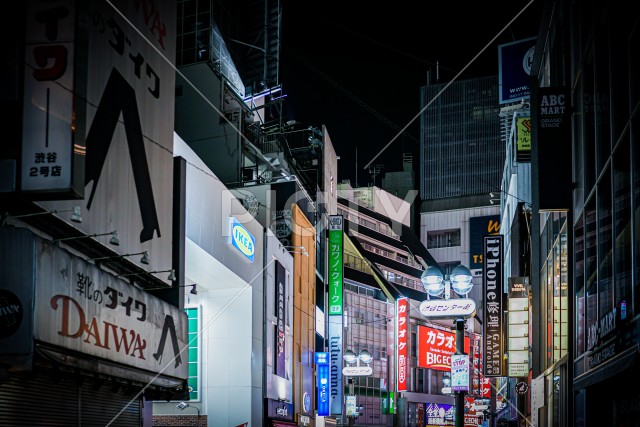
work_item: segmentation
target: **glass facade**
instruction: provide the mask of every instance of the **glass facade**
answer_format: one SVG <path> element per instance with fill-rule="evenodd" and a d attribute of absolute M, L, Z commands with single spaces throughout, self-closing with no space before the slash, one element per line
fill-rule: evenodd
<path fill-rule="evenodd" d="M 421 106 L 429 106 L 424 111 L 421 124 L 420 167 L 420 196 L 422 200 L 427 200 L 483 194 L 487 195 L 500 186 L 503 171 L 506 148 L 500 139 L 500 120 L 498 110 L 498 87 L 497 76 L 485 77 L 454 82 L 441 94 L 444 84 L 427 85 L 421 89 Z"/>
<path fill-rule="evenodd" d="M 394 331 L 393 320 L 388 314 L 389 306 L 385 298 L 381 298 L 380 291 L 353 283 L 345 284 L 344 293 L 345 317 L 345 332 L 343 340 L 343 348 L 351 350 L 357 354 L 362 350 L 368 350 L 374 358 L 372 362 L 373 376 L 353 377 L 354 385 L 354 392 L 357 397 L 357 406 L 363 406 L 363 414 L 357 420 L 357 425 L 390 425 L 393 416 L 383 412 L 384 402 L 389 397 L 390 385 L 390 359 L 388 341 L 388 333 Z M 344 394 L 348 395 L 348 385 L 346 380 Z"/>
<path fill-rule="evenodd" d="M 556 2 L 553 14 L 546 17 L 551 27 L 539 45 L 546 45 L 544 52 L 535 54 L 541 60 L 537 84 L 541 87 L 565 87 L 571 89 L 572 209 L 564 213 L 549 212 L 538 215 L 540 261 L 537 270 L 540 293 L 540 329 L 536 343 L 546 350 L 540 350 L 534 375 L 545 378 L 544 403 L 531 409 L 539 414 L 539 426 L 558 426 L 635 425 L 640 414 L 640 395 L 630 378 L 637 378 L 640 336 L 640 194 L 640 86 L 638 82 L 640 41 L 637 24 L 640 14 L 637 8 L 618 2 L 606 5 L 590 0 L 583 2 Z M 539 174 L 543 173 L 544 161 L 540 159 Z"/>

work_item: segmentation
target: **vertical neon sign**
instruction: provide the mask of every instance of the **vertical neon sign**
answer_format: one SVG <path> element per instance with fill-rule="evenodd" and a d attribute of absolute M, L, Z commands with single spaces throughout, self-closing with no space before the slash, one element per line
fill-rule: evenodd
<path fill-rule="evenodd" d="M 343 217 L 340 215 L 329 216 L 329 224 L 328 267 L 329 289 L 329 308 L 328 306 L 329 315 L 343 315 L 343 304 L 342 300 L 343 296 Z"/>
<path fill-rule="evenodd" d="M 315 352 L 315 362 L 317 366 L 317 416 L 329 416 L 330 400 L 329 379 L 329 375 L 330 353 L 326 352 Z"/>
<path fill-rule="evenodd" d="M 397 391 L 407 391 L 407 339 L 408 317 L 408 302 L 407 298 L 399 298 L 396 302 L 397 332 Z"/>

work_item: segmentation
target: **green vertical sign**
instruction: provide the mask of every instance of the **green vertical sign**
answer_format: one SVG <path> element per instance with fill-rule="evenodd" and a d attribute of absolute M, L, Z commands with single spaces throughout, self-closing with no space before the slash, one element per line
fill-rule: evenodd
<path fill-rule="evenodd" d="M 200 401 L 199 390 L 199 333 L 200 335 L 199 326 L 198 308 L 194 307 L 192 308 L 185 308 L 188 318 L 188 382 L 189 400 L 194 401 Z"/>
<path fill-rule="evenodd" d="M 329 294 L 329 300 L 328 315 L 343 315 L 343 223 L 343 219 L 342 215 L 333 215 L 329 217 L 329 223 L 328 266 Z"/>
<path fill-rule="evenodd" d="M 387 395 L 382 398 L 382 413 L 385 414 L 395 414 L 396 410 L 395 405 L 395 393 L 393 392 L 388 392 Z"/>

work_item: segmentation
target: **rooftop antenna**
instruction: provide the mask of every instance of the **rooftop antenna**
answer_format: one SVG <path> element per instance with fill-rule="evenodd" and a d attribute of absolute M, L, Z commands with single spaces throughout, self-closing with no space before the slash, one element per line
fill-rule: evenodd
<path fill-rule="evenodd" d="M 436 81 L 439 82 L 439 61 L 436 61 Z"/>
<path fill-rule="evenodd" d="M 377 164 L 372 167 L 369 168 L 369 173 L 372 175 L 373 183 L 374 188 L 376 184 L 376 177 L 381 171 L 383 167 L 383 165 L 379 164 Z"/>

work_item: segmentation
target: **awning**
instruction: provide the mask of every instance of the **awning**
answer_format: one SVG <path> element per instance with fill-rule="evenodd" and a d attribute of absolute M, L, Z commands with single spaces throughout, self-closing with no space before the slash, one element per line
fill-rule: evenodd
<path fill-rule="evenodd" d="M 286 427 L 297 426 L 297 424 L 292 422 L 280 421 L 273 421 L 272 423 L 272 427 Z"/>
<path fill-rule="evenodd" d="M 638 365 L 638 361 L 640 353 L 638 346 L 637 344 L 593 369 L 579 376 L 574 379 L 574 388 L 579 389 L 586 388 L 604 380 L 608 379 Z"/>

